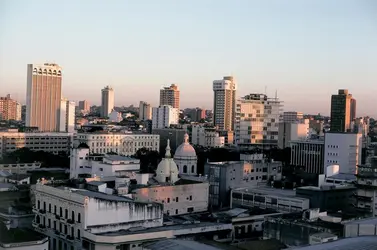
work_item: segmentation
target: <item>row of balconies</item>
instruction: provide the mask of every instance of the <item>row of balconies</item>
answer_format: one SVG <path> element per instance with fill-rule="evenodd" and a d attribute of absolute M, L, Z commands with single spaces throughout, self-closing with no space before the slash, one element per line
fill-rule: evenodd
<path fill-rule="evenodd" d="M 55 219 L 65 223 L 71 224 L 75 224 L 75 220 L 71 219 L 67 219 L 62 216 L 59 215 L 55 213 L 49 213 L 50 215 L 54 215 Z M 42 214 L 42 215 L 46 214 L 47 211 L 43 209 L 38 209 L 34 206 L 32 210 L 34 212 L 32 213 L 38 214 Z"/>
<path fill-rule="evenodd" d="M 48 229 L 45 225 L 39 224 L 34 221 L 33 220 L 32 225 L 35 231 L 40 232 L 38 233 L 46 234 L 47 231 L 53 232 L 55 235 L 64 240 L 67 240 L 71 242 L 72 244 L 75 240 L 76 241 L 80 242 L 82 240 L 71 235 L 67 235 L 55 229 L 49 228 Z"/>

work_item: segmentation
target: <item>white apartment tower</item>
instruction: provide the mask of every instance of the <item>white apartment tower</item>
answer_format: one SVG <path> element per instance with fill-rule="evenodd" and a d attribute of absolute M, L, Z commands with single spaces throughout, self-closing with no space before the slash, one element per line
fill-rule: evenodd
<path fill-rule="evenodd" d="M 104 117 L 108 117 L 111 112 L 114 108 L 114 91 L 112 87 L 108 86 L 105 87 L 105 88 L 101 90 L 102 94 L 101 105 L 101 116 Z"/>
<path fill-rule="evenodd" d="M 59 131 L 59 112 L 62 94 L 61 95 L 62 81 L 62 68 L 56 64 L 44 63 L 46 64 L 28 64 L 27 69 L 27 85 L 26 108 L 26 126 L 31 127 L 38 127 L 39 131 L 48 132 L 54 132 Z"/>
<path fill-rule="evenodd" d="M 59 119 L 59 132 L 67 132 L 71 133 L 74 132 L 75 128 L 75 102 L 70 101 L 66 99 L 62 99 L 59 114 L 60 114 Z"/>
<path fill-rule="evenodd" d="M 213 81 L 214 100 L 214 104 L 213 115 L 214 126 L 218 126 L 219 130 L 223 130 L 234 131 L 234 123 L 236 104 L 236 91 L 237 87 L 234 78 L 231 76 L 226 76 L 221 80 L 217 80 Z"/>
<path fill-rule="evenodd" d="M 242 147 L 259 146 L 267 147 L 273 146 L 277 146 L 278 142 L 278 133 L 280 116 L 281 102 L 276 98 L 268 98 L 267 95 L 261 94 L 250 94 L 237 101 L 235 124 L 235 140 L 236 144 Z"/>
<path fill-rule="evenodd" d="M 140 101 L 139 108 L 139 119 L 143 121 L 147 120 L 151 120 L 152 118 L 152 109 L 151 105 L 143 101 Z"/>
<path fill-rule="evenodd" d="M 160 128 L 168 128 L 171 126 L 169 125 L 174 125 L 178 124 L 179 120 L 179 109 L 173 107 L 169 105 L 163 105 L 159 107 L 154 107 L 152 110 L 152 127 L 153 129 Z"/>

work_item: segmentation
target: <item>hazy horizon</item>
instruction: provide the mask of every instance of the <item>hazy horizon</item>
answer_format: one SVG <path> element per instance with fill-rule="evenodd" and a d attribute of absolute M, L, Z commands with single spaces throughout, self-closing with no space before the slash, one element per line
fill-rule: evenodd
<path fill-rule="evenodd" d="M 42 0 L 29 1 L 23 0 L 2 0 L 0 4 L 0 97 L 9 94 L 24 104 L 26 97 L 26 76 L 27 64 L 34 63 L 54 62 L 63 67 L 63 96 L 73 101 L 88 100 L 91 105 L 99 105 L 102 88 L 107 85 L 114 86 L 116 106 L 138 105 L 139 101 L 145 101 L 158 106 L 160 88 L 174 83 L 178 85 L 181 92 L 181 108 L 200 107 L 212 109 L 213 98 L 212 81 L 232 74 L 238 82 L 238 97 L 253 93 L 266 93 L 273 98 L 278 91 L 279 99 L 284 101 L 284 111 L 299 111 L 312 114 L 330 114 L 330 94 L 336 94 L 338 89 L 348 89 L 357 101 L 357 116 L 365 115 L 376 116 L 374 94 L 377 90 L 376 82 L 377 78 L 377 2 L 372 0 L 323 0 L 311 1 L 289 0 L 285 1 L 273 0 L 263 1 L 241 0 L 234 1 L 216 0 L 187 1 L 165 0 L 126 1 L 68 0 L 63 2 Z"/>

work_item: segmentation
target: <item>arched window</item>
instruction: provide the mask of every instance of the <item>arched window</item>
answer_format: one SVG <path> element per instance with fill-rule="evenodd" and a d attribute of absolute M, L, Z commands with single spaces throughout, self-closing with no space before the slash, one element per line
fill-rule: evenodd
<path fill-rule="evenodd" d="M 81 223 L 79 222 L 81 222 L 81 215 L 82 214 L 78 213 L 78 217 L 77 222 Z"/>
<path fill-rule="evenodd" d="M 38 199 L 37 204 L 37 209 L 40 209 L 40 201 Z"/>
<path fill-rule="evenodd" d="M 191 168 L 191 173 L 195 173 L 195 166 L 193 164 Z"/>
<path fill-rule="evenodd" d="M 75 213 L 76 212 L 72 211 L 71 215 L 72 217 L 71 218 L 74 222 L 75 220 Z"/>
<path fill-rule="evenodd" d="M 40 224 L 40 216 L 38 214 L 36 217 L 36 223 L 39 224 Z"/>
<path fill-rule="evenodd" d="M 68 209 L 65 209 L 65 218 L 68 219 Z"/>
<path fill-rule="evenodd" d="M 187 166 L 185 164 L 183 167 L 183 173 L 187 173 L 188 169 L 187 171 Z"/>
<path fill-rule="evenodd" d="M 60 215 L 62 218 L 63 214 L 63 210 L 61 206 L 60 208 Z"/>
<path fill-rule="evenodd" d="M 49 204 L 49 211 L 51 214 L 51 204 Z"/>

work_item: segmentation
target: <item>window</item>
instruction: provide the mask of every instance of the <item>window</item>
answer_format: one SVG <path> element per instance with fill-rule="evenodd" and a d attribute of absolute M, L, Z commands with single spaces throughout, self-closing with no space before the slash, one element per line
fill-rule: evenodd
<path fill-rule="evenodd" d="M 190 201 L 192 201 L 192 195 L 190 195 L 189 198 Z"/>
<path fill-rule="evenodd" d="M 49 211 L 51 214 L 51 204 L 49 204 Z"/>
<path fill-rule="evenodd" d="M 191 173 L 195 173 L 195 166 L 193 164 L 191 168 Z"/>
<path fill-rule="evenodd" d="M 176 202 L 179 202 L 179 198 L 177 196 L 176 198 Z"/>
<path fill-rule="evenodd" d="M 178 214 L 178 209 L 176 209 L 176 214 Z"/>
<path fill-rule="evenodd" d="M 187 166 L 185 164 L 183 167 L 183 173 L 187 173 Z"/>
<path fill-rule="evenodd" d="M 167 198 L 167 202 L 170 203 L 170 198 Z"/>
<path fill-rule="evenodd" d="M 68 209 L 65 209 L 65 218 L 68 219 Z"/>
<path fill-rule="evenodd" d="M 99 171 L 103 171 L 103 168 L 99 168 Z"/>
<path fill-rule="evenodd" d="M 37 209 L 40 209 L 40 201 L 38 199 L 37 204 Z"/>
<path fill-rule="evenodd" d="M 81 215 L 82 214 L 78 213 L 78 217 L 77 222 L 81 223 Z"/>
<path fill-rule="evenodd" d="M 75 221 L 75 213 L 73 210 L 71 213 L 71 217 L 72 221 Z"/>
<path fill-rule="evenodd" d="M 54 213 L 57 214 L 57 207 L 58 206 L 54 205 Z"/>
<path fill-rule="evenodd" d="M 187 212 L 190 213 L 194 211 L 194 208 L 193 207 L 189 207 L 188 209 L 187 207 Z"/>
<path fill-rule="evenodd" d="M 81 237 L 80 233 L 80 229 L 78 229 L 77 232 L 77 238 L 80 239 Z"/>

